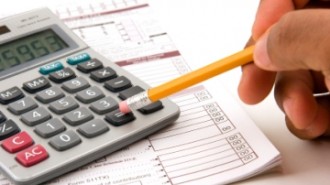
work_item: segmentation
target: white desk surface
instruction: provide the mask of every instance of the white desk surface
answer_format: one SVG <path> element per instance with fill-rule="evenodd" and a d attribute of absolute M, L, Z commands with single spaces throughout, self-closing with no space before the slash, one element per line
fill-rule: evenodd
<path fill-rule="evenodd" d="M 201 66 L 242 49 L 251 33 L 251 28 L 259 0 L 232 0 L 228 1 L 210 0 L 150 0 L 150 4 L 162 25 L 169 34 L 187 62 L 194 67 Z M 320 185 L 325 184 L 329 184 L 330 162 L 330 140 L 310 142 L 298 139 L 289 132 L 285 125 L 284 116 L 277 107 L 272 93 L 266 100 L 255 106 L 244 105 L 238 98 L 237 91 L 237 87 L 240 77 L 240 70 L 239 68 L 222 75 L 216 79 L 211 79 L 216 83 L 225 83 L 229 89 L 259 127 L 277 148 L 282 154 L 283 162 L 280 168 L 267 174 L 251 178 L 238 184 L 268 185 L 275 184 L 305 185 L 315 184 Z"/>
<path fill-rule="evenodd" d="M 149 0 L 150 5 L 154 11 L 156 18 L 169 34 L 181 53 L 192 68 L 196 68 L 242 49 L 251 32 L 251 28 L 259 0 L 193 0 Z M 319 185 L 328 184 L 330 168 L 330 141 L 305 141 L 295 138 L 286 128 L 283 115 L 277 107 L 272 95 L 258 105 L 252 106 L 243 104 L 238 98 L 236 89 L 240 76 L 240 69 L 235 69 L 211 80 L 215 83 L 224 83 L 258 126 L 278 149 L 282 153 L 283 162 L 280 167 L 266 174 L 257 176 L 239 183 L 246 185 L 251 184 L 255 185 L 274 184 L 306 185 L 315 184 Z M 48 6 L 66 1 L 64 0 L 49 1 L 41 0 L 33 0 L 27 1 L 14 0 L 6 2 L 6 7 L 20 9 L 34 8 L 42 6 Z M 21 5 L 16 5 L 18 1 Z"/>

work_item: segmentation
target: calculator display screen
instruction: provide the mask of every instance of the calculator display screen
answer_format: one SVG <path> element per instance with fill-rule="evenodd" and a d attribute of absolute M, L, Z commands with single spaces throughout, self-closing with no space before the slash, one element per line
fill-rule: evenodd
<path fill-rule="evenodd" d="M 26 36 L 6 43 L 0 45 L 0 72 L 15 66 L 28 62 L 30 62 L 41 57 L 48 55 L 69 47 L 67 43 L 65 43 L 52 29 L 48 29 L 43 31 Z"/>

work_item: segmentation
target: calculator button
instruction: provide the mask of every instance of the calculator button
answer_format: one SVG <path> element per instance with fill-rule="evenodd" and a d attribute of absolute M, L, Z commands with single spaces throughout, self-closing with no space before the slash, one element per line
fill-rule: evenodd
<path fill-rule="evenodd" d="M 120 99 L 125 100 L 130 97 L 134 95 L 144 91 L 144 89 L 139 86 L 134 86 L 119 93 L 119 95 L 118 95 Z"/>
<path fill-rule="evenodd" d="M 49 144 L 55 149 L 59 151 L 61 151 L 66 150 L 75 146 L 82 142 L 81 141 L 80 137 L 74 132 L 75 131 L 69 130 L 65 132 L 53 137 L 50 141 Z"/>
<path fill-rule="evenodd" d="M 79 77 L 74 79 L 73 79 L 64 83 L 63 82 L 62 88 L 66 91 L 70 93 L 75 93 L 82 90 L 87 88 L 90 87 L 90 83 L 89 85 L 88 81 L 81 77 Z"/>
<path fill-rule="evenodd" d="M 48 138 L 57 134 L 65 130 L 66 129 L 64 125 L 59 119 L 55 118 L 52 119 L 48 121 L 43 123 L 36 126 L 34 130 L 38 135 L 44 138 Z"/>
<path fill-rule="evenodd" d="M 132 86 L 132 85 L 129 79 L 128 80 L 125 76 L 121 76 L 119 77 L 118 77 L 114 79 L 107 81 L 104 85 L 104 87 L 113 92 L 116 92 L 121 91 L 128 88 Z"/>
<path fill-rule="evenodd" d="M 119 111 L 120 110 L 116 110 L 110 113 L 106 114 L 105 119 L 106 121 L 115 126 L 120 126 L 129 122 L 135 120 L 135 115 L 134 117 L 133 113 L 129 113 L 125 114 Z"/>
<path fill-rule="evenodd" d="M 46 121 L 50 119 L 51 118 L 51 114 L 44 108 L 40 107 L 24 114 L 21 116 L 21 120 L 26 124 L 30 126 L 33 126 Z"/>
<path fill-rule="evenodd" d="M 103 68 L 103 64 L 97 59 L 93 59 L 90 61 L 84 62 L 77 65 L 77 69 L 82 72 L 85 73 L 90 73 L 92 71 Z"/>
<path fill-rule="evenodd" d="M 85 90 L 81 91 L 77 93 L 76 97 L 80 102 L 85 103 L 90 103 L 100 99 L 104 97 L 105 97 L 105 96 L 101 90 L 97 87 L 94 86 L 94 87 L 89 88 Z"/>
<path fill-rule="evenodd" d="M 39 101 L 46 104 L 47 103 L 49 103 L 59 99 L 65 96 L 63 92 L 57 87 L 53 87 L 49 88 L 37 93 L 35 98 Z"/>
<path fill-rule="evenodd" d="M 17 115 L 19 115 L 32 110 L 33 109 L 38 107 L 38 106 L 34 100 L 30 97 L 26 97 L 24 98 L 9 104 L 8 106 L 8 110 L 14 114 Z"/>
<path fill-rule="evenodd" d="M 56 101 L 51 103 L 49 107 L 49 109 L 53 112 L 57 114 L 62 114 L 70 111 L 75 109 L 79 107 L 78 103 L 71 97 L 68 96 Z"/>
<path fill-rule="evenodd" d="M 39 144 L 24 150 L 18 153 L 16 156 L 17 161 L 21 163 L 23 166 L 28 167 L 36 164 L 48 158 L 48 153 L 44 147 L 41 145 Z"/>
<path fill-rule="evenodd" d="M 24 95 L 22 91 L 17 87 L 13 87 L 4 91 L 0 92 L 0 103 L 3 104 L 7 104 L 11 102 L 15 101 L 24 97 Z"/>
<path fill-rule="evenodd" d="M 2 140 L 11 136 L 21 131 L 20 130 L 20 129 L 15 122 L 11 120 L 8 120 L 0 124 L 0 140 Z"/>
<path fill-rule="evenodd" d="M 7 119 L 5 115 L 0 111 L 0 123 L 4 122 L 5 120 L 6 122 L 6 118 Z"/>
<path fill-rule="evenodd" d="M 91 138 L 99 135 L 104 133 L 108 131 L 109 129 L 105 122 L 103 120 L 97 119 L 95 119 L 91 121 L 86 123 L 79 127 L 77 131 L 84 136 L 88 138 Z"/>
<path fill-rule="evenodd" d="M 117 102 L 116 101 L 116 100 L 111 97 L 106 97 L 92 103 L 90 107 L 91 110 L 100 115 L 103 114 L 110 112 L 118 108 L 119 107 Z"/>
<path fill-rule="evenodd" d="M 67 63 L 71 65 L 75 65 L 80 63 L 83 62 L 90 60 L 91 60 L 91 59 L 90 55 L 86 53 L 81 53 L 83 54 L 80 54 L 70 57 L 67 59 Z"/>
<path fill-rule="evenodd" d="M 53 62 L 55 63 L 51 63 L 43 66 L 39 68 L 39 72 L 44 75 L 46 75 L 52 72 L 60 70 L 64 68 L 64 67 L 61 62 Z"/>
<path fill-rule="evenodd" d="M 119 93 L 119 98 L 123 100 L 124 100 L 134 95 L 144 91 L 140 86 L 134 86 Z M 150 104 L 146 106 L 139 109 L 140 112 L 144 114 L 149 114 L 159 110 L 163 108 L 163 106 L 161 102 L 160 101 L 156 101 L 156 102 Z"/>
<path fill-rule="evenodd" d="M 51 86 L 49 82 L 45 77 L 41 76 L 42 77 L 39 77 L 33 80 L 23 83 L 23 89 L 30 93 L 34 93 L 47 88 Z"/>
<path fill-rule="evenodd" d="M 27 132 L 24 131 L 10 137 L 3 141 L 2 146 L 4 149 L 11 153 L 14 153 L 22 150 L 32 145 L 34 142 L 30 136 Z"/>
<path fill-rule="evenodd" d="M 114 78 L 118 76 L 117 75 L 115 71 L 111 68 L 110 67 L 106 67 L 92 72 L 91 73 L 90 77 L 94 80 L 98 82 L 103 82 Z"/>
<path fill-rule="evenodd" d="M 69 68 L 64 68 L 64 69 L 50 73 L 49 75 L 49 79 L 56 83 L 61 83 L 65 81 L 69 80 L 76 77 L 75 73 Z"/>
<path fill-rule="evenodd" d="M 139 109 L 138 110 L 143 114 L 149 114 L 155 112 L 164 108 L 162 103 L 160 102 L 162 101 L 157 101 L 155 102 L 150 104 L 146 106 Z"/>
<path fill-rule="evenodd" d="M 63 118 L 64 121 L 73 126 L 78 125 L 91 120 L 93 117 L 92 113 L 87 109 L 83 107 L 82 107 L 65 114 Z"/>

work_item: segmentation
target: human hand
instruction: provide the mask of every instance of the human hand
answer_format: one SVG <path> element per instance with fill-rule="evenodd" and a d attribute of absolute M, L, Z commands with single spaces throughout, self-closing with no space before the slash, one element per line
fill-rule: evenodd
<path fill-rule="evenodd" d="M 244 66 L 241 80 L 238 90 L 241 99 L 248 104 L 254 104 L 263 100 L 270 92 L 275 82 L 275 95 L 276 101 L 279 106 L 286 115 L 286 123 L 291 132 L 300 138 L 305 139 L 312 139 L 330 133 L 330 98 L 314 98 L 313 93 L 330 91 L 330 52 L 327 51 L 330 44 L 330 37 L 328 33 L 330 29 L 330 9 L 305 9 L 311 5 L 315 7 L 329 7 L 329 3 L 317 1 L 299 0 L 264 0 L 260 3 L 253 28 L 253 39 L 257 40 L 255 52 L 255 62 Z"/>

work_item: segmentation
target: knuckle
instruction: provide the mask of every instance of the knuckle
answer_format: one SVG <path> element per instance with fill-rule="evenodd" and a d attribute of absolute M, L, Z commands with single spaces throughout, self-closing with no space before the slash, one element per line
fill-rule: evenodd
<path fill-rule="evenodd" d="M 269 55 L 270 59 L 275 63 L 281 67 L 284 67 L 281 65 L 289 65 L 287 64 L 293 65 L 293 61 L 297 59 L 298 55 L 296 55 L 297 51 L 297 40 L 301 40 L 297 37 L 299 37 L 299 31 L 297 31 L 296 18 L 295 13 L 290 12 L 281 17 L 281 19 L 270 29 L 269 36 L 267 46 L 268 47 Z"/>
<path fill-rule="evenodd" d="M 278 22 L 273 28 L 270 35 L 271 36 L 271 40 L 273 41 L 275 45 L 282 46 L 292 43 L 292 41 L 296 35 L 293 30 L 294 28 L 294 24 L 295 22 L 293 17 L 294 13 L 288 13 L 281 17 L 281 18 Z"/>
<path fill-rule="evenodd" d="M 317 71 L 324 71 L 329 77 L 330 73 L 330 53 L 327 48 L 330 48 L 330 37 L 328 33 L 330 29 L 330 24 L 328 24 L 330 20 L 330 11 L 326 10 L 320 11 L 303 10 L 297 11 L 289 12 L 281 17 L 281 18 L 273 27 L 270 31 L 267 47 L 271 50 L 270 57 L 271 59 L 275 59 L 283 65 L 290 65 L 291 69 L 309 69 Z"/>

